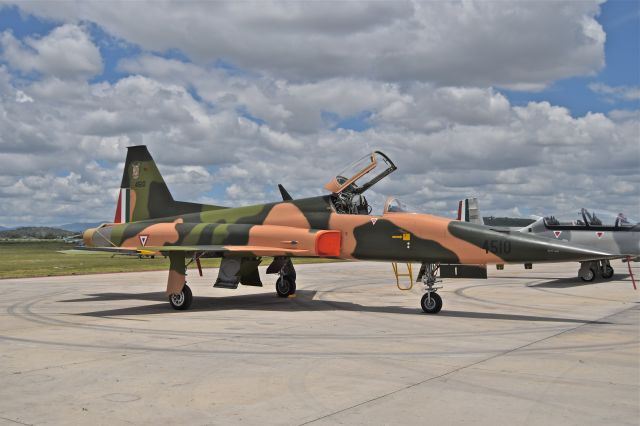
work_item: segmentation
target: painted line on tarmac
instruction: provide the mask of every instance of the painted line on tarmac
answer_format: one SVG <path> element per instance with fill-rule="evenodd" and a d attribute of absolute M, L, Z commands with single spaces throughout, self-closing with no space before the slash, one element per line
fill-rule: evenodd
<path fill-rule="evenodd" d="M 592 325 L 630 310 L 638 309 L 637 306 L 632 306 L 612 314 L 607 315 L 597 320 L 591 321 L 559 332 L 551 335 L 528 343 L 493 355 L 475 362 L 455 368 L 449 371 L 400 388 L 382 395 L 370 399 L 354 405 L 333 412 L 309 421 L 298 424 L 302 426 L 317 422 L 368 404 L 388 397 L 409 389 L 413 388 L 440 378 L 445 377 L 486 362 L 520 350 L 539 343 L 578 329 L 587 325 Z"/>

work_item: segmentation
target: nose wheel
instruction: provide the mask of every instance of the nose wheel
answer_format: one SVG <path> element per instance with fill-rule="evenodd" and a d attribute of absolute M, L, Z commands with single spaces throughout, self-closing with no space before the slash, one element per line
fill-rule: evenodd
<path fill-rule="evenodd" d="M 437 290 L 443 287 L 435 287 L 436 282 L 442 282 L 436 278 L 439 265 L 430 263 L 423 263 L 418 276 L 418 280 L 421 280 L 425 286 L 425 293 L 421 299 L 421 306 L 424 312 L 430 314 L 435 314 L 441 311 L 442 305 L 442 298 L 437 294 Z"/>
<path fill-rule="evenodd" d="M 430 314 L 436 314 L 441 310 L 442 306 L 442 299 L 437 293 L 433 292 L 426 292 L 422 297 L 421 302 L 421 306 L 424 312 Z"/>

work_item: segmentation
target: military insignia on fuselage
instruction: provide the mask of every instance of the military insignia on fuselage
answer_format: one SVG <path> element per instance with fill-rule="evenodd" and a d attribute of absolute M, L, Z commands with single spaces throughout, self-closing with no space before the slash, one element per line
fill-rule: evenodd
<path fill-rule="evenodd" d="M 145 246 L 148 239 L 148 235 L 140 235 L 139 238 L 141 245 L 142 246 L 144 247 Z"/>
<path fill-rule="evenodd" d="M 563 231 L 555 230 L 557 231 L 553 231 L 555 237 L 558 238 L 559 238 L 562 232 Z"/>
<path fill-rule="evenodd" d="M 132 178 L 136 181 L 139 177 L 140 168 L 140 164 L 138 163 L 133 163 L 132 166 Z"/>
<path fill-rule="evenodd" d="M 600 239 L 604 234 L 605 233 L 601 231 L 597 231 L 599 232 L 596 232 L 596 236 Z"/>
<path fill-rule="evenodd" d="M 370 218 L 372 225 L 375 225 L 378 219 L 379 218 L 375 218 L 373 217 L 371 218 Z"/>

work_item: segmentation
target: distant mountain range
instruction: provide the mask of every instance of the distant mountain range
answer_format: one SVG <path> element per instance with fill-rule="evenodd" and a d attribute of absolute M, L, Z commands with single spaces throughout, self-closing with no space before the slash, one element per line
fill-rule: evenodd
<path fill-rule="evenodd" d="M 20 226 L 7 227 L 5 226 L 0 226 L 0 231 L 14 230 L 20 228 L 48 228 L 64 230 L 74 232 L 76 233 L 81 232 L 89 228 L 93 228 L 98 226 L 104 222 L 88 223 L 83 223 L 79 222 L 77 223 L 73 223 L 60 225 L 42 226 L 38 225 Z"/>
<path fill-rule="evenodd" d="M 105 223 L 103 222 L 99 222 L 95 223 L 73 223 L 56 226 L 58 228 L 69 231 L 76 232 L 82 232 L 87 229 L 90 228 L 94 228 L 98 226 L 102 223 Z"/>
<path fill-rule="evenodd" d="M 78 234 L 89 228 L 100 226 L 100 223 L 71 223 L 58 226 L 34 226 L 8 227 L 0 226 L 0 239 L 61 239 L 70 237 Z"/>
<path fill-rule="evenodd" d="M 7 230 L 0 230 L 0 238 L 15 239 L 62 239 L 76 234 L 76 232 L 68 231 L 56 228 L 46 227 L 19 227 L 19 228 Z"/>

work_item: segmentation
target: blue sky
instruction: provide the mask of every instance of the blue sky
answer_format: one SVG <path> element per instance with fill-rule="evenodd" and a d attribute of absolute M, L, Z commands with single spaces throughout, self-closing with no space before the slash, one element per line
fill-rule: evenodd
<path fill-rule="evenodd" d="M 539 92 L 524 92 L 508 91 L 504 92 L 514 104 L 523 105 L 530 101 L 546 101 L 569 108 L 574 116 L 581 116 L 588 112 L 607 112 L 613 109 L 637 109 L 640 105 L 640 99 L 627 101 L 618 99 L 613 102 L 591 90 L 588 84 L 595 83 L 601 83 L 611 86 L 638 86 L 640 82 L 640 2 L 633 0 L 619 0 L 604 3 L 601 7 L 601 12 L 597 19 L 603 27 L 607 35 L 605 46 L 605 55 L 606 63 L 602 71 L 593 76 L 579 76 L 556 81 L 548 88 Z"/>
<path fill-rule="evenodd" d="M 542 91 L 522 91 L 499 89 L 515 105 L 525 105 L 530 101 L 545 101 L 569 108 L 573 116 L 581 116 L 588 112 L 606 112 L 616 109 L 639 109 L 640 100 L 613 99 L 594 92 L 588 86 L 593 83 L 600 83 L 610 86 L 638 86 L 640 82 L 640 2 L 633 0 L 615 0 L 602 4 L 601 11 L 597 19 L 607 34 L 605 49 L 606 65 L 597 75 L 572 77 L 555 81 Z M 93 78 L 92 82 L 107 81 L 112 83 L 129 74 L 118 68 L 119 63 L 122 59 L 138 56 L 143 50 L 139 46 L 108 34 L 98 25 L 84 21 L 100 50 L 104 65 L 103 73 Z M 40 37 L 47 34 L 61 22 L 55 20 L 39 18 L 31 14 L 20 12 L 16 6 L 0 7 L 0 31 L 10 30 L 17 38 Z M 326 111 L 326 116 L 333 127 L 362 131 L 371 127 L 370 119 L 371 111 L 364 111 L 352 116 L 342 117 L 330 111 Z M 223 58 L 219 58 L 209 66 L 222 69 L 231 74 L 238 74 L 244 71 Z M 155 55 L 190 63 L 189 56 L 176 49 L 164 51 L 154 51 Z M 260 117 L 254 117 L 244 108 L 241 112 L 248 118 L 261 122 Z"/>

